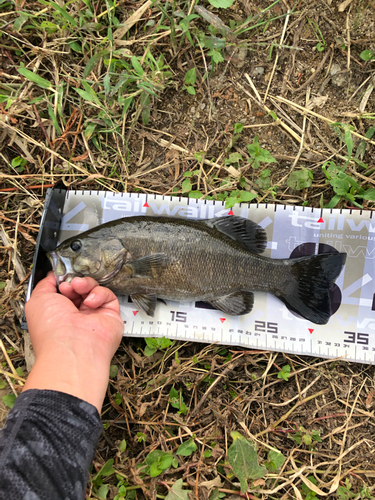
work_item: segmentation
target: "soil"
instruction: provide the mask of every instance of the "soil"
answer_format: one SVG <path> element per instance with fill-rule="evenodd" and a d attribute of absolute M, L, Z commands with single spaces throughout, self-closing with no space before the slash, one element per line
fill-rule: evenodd
<path fill-rule="evenodd" d="M 375 50 L 375 5 L 373 0 L 353 0 L 341 13 L 339 0 L 299 0 L 286 23 L 286 14 L 293 6 L 282 0 L 262 19 L 270 22 L 233 38 L 230 50 L 224 51 L 226 61 L 210 71 L 210 57 L 198 47 L 186 43 L 174 50 L 168 35 L 153 44 L 153 57 L 163 54 L 173 73 L 162 92 L 151 98 L 150 120 L 146 126 L 132 110 L 123 129 L 120 117 L 118 126 L 125 139 L 119 144 L 116 134 L 101 133 L 102 151 L 78 134 L 65 134 L 66 140 L 55 144 L 59 156 L 49 154 L 51 147 L 44 132 L 52 136 L 52 124 L 47 111 L 41 104 L 42 127 L 27 96 L 14 108 L 0 108 L 2 173 L 15 177 L 2 179 L 1 212 L 5 231 L 13 244 L 18 227 L 18 255 L 27 275 L 30 270 L 45 193 L 29 186 L 61 179 L 73 189 L 103 189 L 137 191 L 167 195 L 183 195 L 184 172 L 202 171 L 192 179 L 192 189 L 213 197 L 227 189 L 237 189 L 243 177 L 247 188 L 257 195 L 256 202 L 322 206 L 335 196 L 321 167 L 330 158 L 343 166 L 348 150 L 330 122 L 350 124 L 363 137 L 374 125 L 375 92 L 371 92 L 363 110 L 364 93 L 375 83 L 375 61 L 364 61 L 359 55 L 365 50 Z M 135 499 L 165 497 L 174 481 L 181 478 L 194 499 L 208 499 L 212 489 L 201 484 L 217 478 L 225 498 L 308 498 L 337 495 L 341 498 L 370 498 L 375 489 L 375 372 L 373 366 L 284 354 L 177 342 L 165 352 L 158 351 L 151 357 L 144 356 L 145 340 L 125 338 L 113 361 L 119 372 L 110 382 L 102 416 L 106 428 L 98 446 L 91 477 L 111 458 L 118 473 L 127 480 Z M 278 448 L 287 459 L 280 471 L 253 484 L 248 495 L 241 494 L 238 481 L 231 473 L 226 457 L 233 430 L 239 432 L 255 444 L 260 464 L 266 462 L 270 448 Z M 0 329 L 20 350 L 9 347 L 11 362 L 26 373 L 24 346 L 17 303 L 24 300 L 27 281 L 19 284 L 7 246 L 0 247 L 0 282 L 10 282 L 0 294 L 2 313 Z M 177 456 L 178 465 L 153 478 L 143 476 L 136 466 L 143 464 L 148 453 L 156 449 L 176 452 L 179 445 L 192 436 L 199 448 L 189 457 Z M 225 10 L 201 4 L 228 26 L 241 23 L 269 6 L 271 2 L 242 0 Z M 70 76 L 82 73 L 76 53 L 64 58 L 40 49 L 44 72 L 56 66 L 62 78 L 73 86 L 78 84 Z M 362 185 L 374 186 L 375 151 L 373 142 L 368 144 L 362 160 L 366 167 L 350 163 L 350 171 Z M 253 170 L 246 145 L 252 144 L 255 136 L 277 161 Z M 21 55 L 1 47 L 0 84 L 12 80 L 3 73 L 16 77 Z M 313 173 L 313 185 L 305 189 L 293 190 L 285 183 L 291 172 L 304 167 Z M 153 32 L 147 21 L 157 15 L 151 8 L 130 31 L 129 39 L 134 41 Z M 12 158 L 29 154 L 39 161 L 29 162 L 24 172 L 33 177 L 29 181 L 9 166 Z M 96 109 L 81 102 L 72 130 L 79 126 L 79 114 L 100 123 Z M 169 403 L 171 387 L 180 391 L 188 413 L 181 413 Z M 122 23 L 141 5 L 128 2 L 118 5 L 117 15 Z M 195 96 L 185 90 L 184 74 L 196 67 Z M 256 182 L 262 169 L 269 168 L 271 190 L 261 188 Z M 27 36 L 4 31 L 4 44 L 13 45 Z M 116 476 L 105 478 L 110 487 L 107 498 L 112 500 L 118 492 Z M 238 166 L 224 162 L 233 151 L 243 156 Z M 134 55 L 143 56 L 146 44 L 135 43 L 129 46 Z M 289 381 L 277 377 L 284 365 L 292 367 Z M 45 37 L 46 47 L 61 48 L 52 34 Z M 245 125 L 241 135 L 233 142 L 233 124 Z M 43 48 L 42 37 L 30 35 L 28 42 Z M 18 143 L 11 127 L 25 133 L 28 138 Z M 207 22 L 198 18 L 196 28 L 207 33 Z M 99 498 L 91 481 L 89 498 Z M 126 451 L 120 452 L 118 446 L 124 438 L 127 443 Z M 356 152 L 362 138 L 352 136 Z M 362 207 L 372 210 L 374 205 L 364 199 Z M 66 162 L 73 155 L 77 171 Z M 343 198 L 338 207 L 353 206 Z M 199 151 L 207 161 L 213 159 L 211 164 L 201 162 Z M 0 407 L 1 423 L 6 412 Z M 284 27 L 286 35 L 278 48 Z M 31 91 L 35 99 L 40 89 Z M 278 116 L 276 122 L 269 109 Z"/>

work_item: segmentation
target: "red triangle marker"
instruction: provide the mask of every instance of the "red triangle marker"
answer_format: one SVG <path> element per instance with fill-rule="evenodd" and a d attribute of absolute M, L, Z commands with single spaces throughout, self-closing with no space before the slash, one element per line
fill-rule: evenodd
<path fill-rule="evenodd" d="M 232 212 L 232 208 L 228 213 L 228 215 L 234 215 L 233 210 Z"/>
<path fill-rule="evenodd" d="M 324 223 L 325 222 L 321 216 L 317 222 L 320 223 Z"/>
<path fill-rule="evenodd" d="M 147 202 L 144 202 L 146 203 L 142 206 L 148 208 L 149 208 L 149 206 Z"/>
<path fill-rule="evenodd" d="M 225 322 L 226 318 L 220 318 L 220 320 L 223 324 Z"/>
<path fill-rule="evenodd" d="M 313 333 L 314 329 L 308 328 L 308 329 L 311 335 Z"/>
<path fill-rule="evenodd" d="M 132 311 L 134 316 L 136 316 L 139 311 Z"/>

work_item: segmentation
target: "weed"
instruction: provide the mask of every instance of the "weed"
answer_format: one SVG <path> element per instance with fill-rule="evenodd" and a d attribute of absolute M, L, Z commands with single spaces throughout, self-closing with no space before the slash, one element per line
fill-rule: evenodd
<path fill-rule="evenodd" d="M 182 89 L 186 89 L 189 94 L 193 95 L 197 94 L 195 90 L 194 85 L 196 81 L 196 71 L 195 67 L 194 67 L 189 70 L 186 72 L 184 80 L 186 85 L 182 87 L 184 88 Z"/>
<path fill-rule="evenodd" d="M 273 163 L 277 160 L 272 156 L 268 150 L 261 148 L 257 136 L 255 136 L 252 144 L 248 144 L 247 147 L 250 157 L 250 161 L 251 165 L 254 169 L 258 169 L 261 163 Z"/>
<path fill-rule="evenodd" d="M 230 194 L 226 193 L 225 208 L 231 208 L 235 205 L 239 203 L 248 203 L 250 202 L 257 197 L 257 194 L 252 193 L 245 190 L 235 190 L 228 193 Z"/>
<path fill-rule="evenodd" d="M 270 450 L 267 456 L 267 460 L 264 465 L 265 465 L 270 472 L 275 472 L 279 471 L 285 462 L 286 458 L 282 453 L 277 450 Z"/>
<path fill-rule="evenodd" d="M 265 190 L 269 190 L 271 186 L 270 181 L 271 170 L 266 168 L 259 172 L 258 178 L 254 181 L 259 187 L 260 189 Z"/>
<path fill-rule="evenodd" d="M 197 446 L 193 438 L 190 438 L 190 439 L 181 444 L 178 449 L 176 453 L 178 455 L 187 457 L 188 456 L 189 456 L 197 450 Z"/>
<path fill-rule="evenodd" d="M 241 485 L 241 492 L 247 491 L 248 487 L 247 481 L 263 477 L 267 472 L 266 468 L 258 465 L 258 457 L 253 443 L 245 438 L 237 432 L 231 432 L 231 437 L 233 438 L 233 442 L 228 450 L 228 459 L 234 473 L 240 481 Z"/>
<path fill-rule="evenodd" d="M 169 402 L 172 407 L 178 409 L 178 413 L 181 414 L 186 415 L 187 411 L 187 409 L 186 405 L 183 400 L 182 394 L 182 390 L 178 391 L 173 387 L 172 386 L 169 396 Z"/>
<path fill-rule="evenodd" d="M 309 170 L 302 166 L 300 171 L 293 171 L 289 176 L 286 182 L 287 186 L 295 190 L 302 190 L 311 186 L 313 181 L 313 173 Z"/>
<path fill-rule="evenodd" d="M 139 468 L 142 475 L 146 475 L 152 477 L 156 477 L 161 474 L 165 470 L 171 467 L 178 468 L 178 461 L 173 456 L 172 452 L 166 452 L 159 450 L 154 450 L 146 456 L 145 463 L 140 464 Z"/>
<path fill-rule="evenodd" d="M 375 59 L 375 51 L 367 49 L 363 51 L 360 54 L 361 59 L 365 61 L 374 61 Z"/>
<path fill-rule="evenodd" d="M 147 439 L 147 438 L 146 434 L 145 434 L 141 432 L 137 432 L 137 439 L 139 443 L 145 443 Z"/>
<path fill-rule="evenodd" d="M 236 143 L 240 139 L 243 129 L 244 125 L 240 123 L 235 123 L 233 126 L 233 135 L 227 148 L 226 147 L 226 152 L 229 152 Z"/>
<path fill-rule="evenodd" d="M 103 478 L 113 475 L 115 473 L 115 469 L 113 468 L 114 460 L 110 458 L 104 465 L 96 475 L 92 479 L 92 484 L 94 492 L 98 495 L 99 498 L 106 498 L 109 490 L 108 484 L 103 484 Z"/>
<path fill-rule="evenodd" d="M 304 444 L 310 448 L 308 449 L 313 449 L 312 445 L 314 441 L 315 442 L 321 442 L 320 431 L 314 430 L 310 431 L 306 430 L 303 426 L 295 426 L 295 433 L 288 433 L 288 438 L 294 441 L 299 445 Z"/>
<path fill-rule="evenodd" d="M 345 486 L 341 485 L 338 487 L 337 491 L 337 495 L 339 499 L 340 500 L 349 500 L 357 496 L 354 492 L 351 491 L 351 485 L 350 481 L 347 477 L 345 481 Z"/>
<path fill-rule="evenodd" d="M 237 152 L 233 152 L 235 153 L 231 153 L 228 158 L 224 160 L 225 165 L 232 165 L 238 168 L 241 161 L 243 161 L 243 158 L 241 154 Z"/>
<path fill-rule="evenodd" d="M 2 400 L 5 405 L 9 408 L 13 408 L 14 405 L 16 401 L 16 397 L 15 394 L 11 393 L 13 394 L 9 394 L 2 396 Z"/>
<path fill-rule="evenodd" d="M 302 485 L 302 492 L 304 495 L 304 500 L 314 500 L 317 494 L 312 490 L 304 483 Z M 317 485 L 317 481 L 315 477 L 313 476 L 309 476 L 308 479 L 312 484 Z"/>
<path fill-rule="evenodd" d="M 323 164 L 322 169 L 325 175 L 333 190 L 336 194 L 326 206 L 328 208 L 333 208 L 343 199 L 347 200 L 353 205 L 359 208 L 363 208 L 364 207 L 355 200 L 362 199 L 370 201 L 375 201 L 375 188 L 370 188 L 366 190 L 352 177 L 345 172 L 347 167 L 345 166 L 341 167 L 337 165 L 332 161 L 328 161 Z"/>
<path fill-rule="evenodd" d="M 324 51 L 326 47 L 326 43 L 322 33 L 318 25 L 314 20 L 310 19 L 308 19 L 308 23 L 314 32 L 315 35 L 318 40 L 318 42 L 316 46 L 317 51 L 321 52 Z"/>
<path fill-rule="evenodd" d="M 125 439 L 123 439 L 119 444 L 118 446 L 120 453 L 124 453 L 125 452 L 127 447 L 127 443 Z"/>
<path fill-rule="evenodd" d="M 234 0 L 208 0 L 209 2 L 213 7 L 225 9 L 231 7 L 232 5 Z"/>
<path fill-rule="evenodd" d="M 160 349 L 164 349 L 172 345 L 172 341 L 164 337 L 160 338 L 146 338 L 145 337 L 146 347 L 144 351 L 146 357 L 152 356 L 156 351 Z"/>
<path fill-rule="evenodd" d="M 339 122 L 335 122 L 335 123 L 330 124 L 334 129 L 334 130 L 342 141 L 346 144 L 348 152 L 348 158 L 350 161 L 351 155 L 352 157 L 353 146 L 353 142 L 352 133 L 351 133 L 354 129 L 354 127 L 350 125 L 343 123 Z"/>
<path fill-rule="evenodd" d="M 118 366 L 116 365 L 111 365 L 110 368 L 109 378 L 111 379 L 115 379 L 117 377 L 118 371 Z"/>
<path fill-rule="evenodd" d="M 288 381 L 289 380 L 291 368 L 290 365 L 286 365 L 278 372 L 278 376 L 276 376 L 280 379 L 284 379 L 286 381 Z"/>
<path fill-rule="evenodd" d="M 27 163 L 27 160 L 19 156 L 18 156 L 14 158 L 13 159 L 11 162 L 12 167 L 19 173 L 22 173 L 24 170 Z"/>

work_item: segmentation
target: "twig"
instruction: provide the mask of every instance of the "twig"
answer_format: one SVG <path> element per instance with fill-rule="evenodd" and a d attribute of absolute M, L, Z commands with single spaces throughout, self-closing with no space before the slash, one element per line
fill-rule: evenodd
<path fill-rule="evenodd" d="M 13 257 L 13 263 L 17 276 L 20 282 L 21 281 L 25 279 L 26 273 L 23 267 L 22 263 L 17 254 L 17 252 L 15 246 L 11 244 L 9 240 L 7 235 L 2 227 L 0 229 L 0 237 L 3 242 L 5 246 L 12 247 Z"/>
<path fill-rule="evenodd" d="M 43 184 L 41 185 L 25 186 L 26 189 L 34 189 L 49 188 L 54 186 L 54 184 Z M 0 188 L 0 193 L 3 192 L 10 192 L 17 191 L 21 190 L 17 187 L 14 187 L 10 188 Z"/>
<path fill-rule="evenodd" d="M 338 12 L 344 12 L 344 11 L 353 0 L 346 0 L 342 2 L 338 7 Z"/>
<path fill-rule="evenodd" d="M 19 225 L 27 228 L 35 232 L 39 232 L 39 226 L 32 226 L 27 224 L 19 223 Z M 2 214 L 0 212 L 0 219 L 7 220 L 5 221 L 12 222 L 13 224 L 17 224 L 15 223 L 17 222 L 12 219 L 6 217 Z M 4 239 L 2 237 L 3 241 L 4 243 Z"/>
<path fill-rule="evenodd" d="M 243 354 L 241 354 L 241 355 L 231 362 L 229 364 L 223 371 L 215 380 L 209 387 L 205 393 L 201 398 L 199 402 L 195 407 L 190 416 L 189 419 L 194 417 L 198 412 L 208 395 L 220 380 L 224 377 L 231 371 L 232 371 L 243 361 L 242 356 L 243 358 Z"/>
<path fill-rule="evenodd" d="M 265 94 L 264 98 L 263 99 L 263 103 L 265 103 L 267 99 L 268 95 L 269 89 L 271 85 L 276 68 L 279 56 L 279 49 L 276 53 L 275 61 L 273 67 L 272 71 Z M 283 43 L 286 31 L 290 16 L 290 11 L 288 11 L 284 24 L 283 30 L 280 39 L 279 45 L 282 45 Z"/>
<path fill-rule="evenodd" d="M 350 31 L 349 17 L 350 13 L 350 8 L 349 11 L 347 14 L 346 20 L 347 38 L 347 70 L 350 70 L 350 66 L 351 50 Z"/>
<path fill-rule="evenodd" d="M 275 96 L 277 97 L 273 97 L 274 99 L 287 104 L 303 112 L 304 113 L 309 114 L 318 118 L 326 122 L 331 124 L 336 123 L 335 121 L 328 118 L 304 107 L 293 102 L 287 99 L 280 96 Z M 369 143 L 375 145 L 375 141 L 373 141 L 362 135 L 354 131 L 351 131 L 352 134 Z"/>
<path fill-rule="evenodd" d="M 327 59 L 330 55 L 331 53 L 331 49 L 329 49 L 325 55 L 321 62 L 318 66 L 315 71 L 306 82 L 296 89 L 292 87 L 290 89 L 292 93 L 295 93 L 300 91 L 309 86 L 311 83 L 317 76 L 323 68 L 325 63 Z"/>
<path fill-rule="evenodd" d="M 25 379 L 21 377 L 17 374 L 11 373 L 0 368 L 0 373 L 5 376 L 11 377 L 22 382 L 26 382 L 26 379 Z"/>
<path fill-rule="evenodd" d="M 117 29 L 113 35 L 114 43 L 116 45 L 118 40 L 123 38 L 125 34 L 129 31 L 132 26 L 137 23 L 142 16 L 153 4 L 152 0 L 148 0 L 136 11 L 123 23 L 125 25 L 122 27 Z"/>
<path fill-rule="evenodd" d="M 275 429 L 280 423 L 284 421 L 300 406 L 307 402 L 320 396 L 324 394 L 328 391 L 328 389 L 324 389 L 324 390 L 318 392 L 298 402 L 286 413 L 278 420 L 274 423 L 273 423 L 266 429 L 255 435 L 257 437 L 258 437 L 271 431 Z"/>

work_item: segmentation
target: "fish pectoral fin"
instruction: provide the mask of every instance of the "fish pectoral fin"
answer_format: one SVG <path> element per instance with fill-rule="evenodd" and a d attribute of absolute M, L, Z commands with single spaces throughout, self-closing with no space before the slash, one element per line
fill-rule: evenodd
<path fill-rule="evenodd" d="M 135 294 L 134 295 L 130 295 L 132 301 L 136 307 L 143 311 L 149 316 L 153 317 L 154 315 L 157 299 L 155 295 Z"/>
<path fill-rule="evenodd" d="M 160 276 L 160 275 L 167 265 L 169 260 L 165 254 L 161 253 L 157 253 L 142 257 L 126 263 L 128 264 L 125 266 L 132 271 L 132 278 L 156 278 Z"/>
<path fill-rule="evenodd" d="M 220 232 L 228 236 L 232 239 L 242 244 L 245 249 L 251 252 L 258 254 L 262 253 L 265 249 L 267 244 L 267 236 L 265 230 L 260 226 L 254 222 L 247 219 L 235 216 L 226 216 L 215 219 L 211 219 L 205 222 Z"/>
<path fill-rule="evenodd" d="M 221 311 L 228 314 L 233 315 L 241 315 L 249 313 L 252 310 L 254 302 L 254 295 L 252 292 L 244 291 L 238 291 L 213 300 L 209 302 L 212 306 Z"/>

